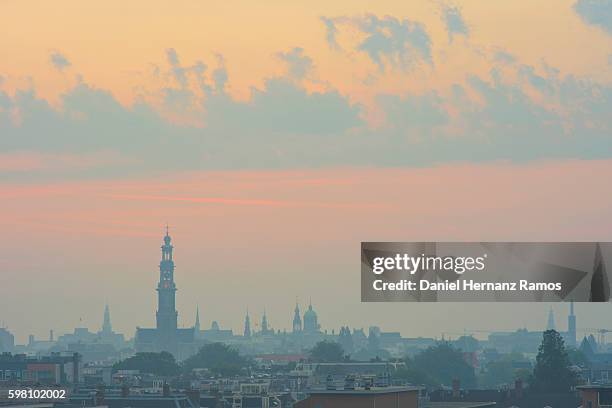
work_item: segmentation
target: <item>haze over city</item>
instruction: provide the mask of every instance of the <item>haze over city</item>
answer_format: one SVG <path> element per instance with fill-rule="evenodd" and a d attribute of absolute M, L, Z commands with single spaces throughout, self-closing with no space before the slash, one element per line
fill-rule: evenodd
<path fill-rule="evenodd" d="M 192 326 L 198 305 L 203 328 L 215 321 L 240 333 L 247 307 L 257 322 L 265 309 L 274 329 L 289 329 L 296 300 L 304 307 L 311 298 L 324 330 L 375 325 L 408 336 L 454 336 L 475 330 L 543 329 L 551 304 L 377 304 L 360 302 L 359 251 L 360 241 L 612 241 L 612 194 L 608 175 L 612 173 L 612 42 L 608 8 L 589 1 L 481 2 L 316 1 L 262 6 L 246 1 L 218 4 L 189 0 L 175 4 L 109 1 L 96 5 L 66 0 L 50 2 L 0 1 L 0 55 L 0 320 L 22 344 L 30 334 L 46 338 L 51 328 L 59 335 L 81 325 L 98 330 L 105 304 L 110 304 L 114 328 L 131 338 L 136 327 L 154 325 L 160 244 L 167 222 L 174 240 L 179 326 Z M 576 304 L 579 328 L 612 328 L 611 305 Z M 568 304 L 553 304 L 560 327 L 564 327 Z"/>

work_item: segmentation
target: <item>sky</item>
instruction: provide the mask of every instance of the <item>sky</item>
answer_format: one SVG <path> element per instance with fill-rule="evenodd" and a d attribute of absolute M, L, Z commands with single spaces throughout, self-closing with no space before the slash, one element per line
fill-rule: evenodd
<path fill-rule="evenodd" d="M 104 304 L 109 303 L 115 328 L 131 336 L 136 326 L 153 326 L 162 229 L 168 222 L 176 247 L 179 322 L 192 326 L 197 304 L 205 327 L 215 320 L 239 333 L 247 306 L 257 321 L 265 308 L 274 328 L 289 328 L 296 299 L 304 308 L 311 298 L 324 328 L 379 326 L 409 336 L 523 327 L 542 329 L 551 304 L 361 304 L 358 259 L 360 241 L 492 240 L 509 241 L 612 241 L 612 193 L 609 187 L 612 159 L 612 0 L 475 1 L 333 1 L 284 2 L 132 1 L 0 1 L 0 231 L 0 319 L 23 343 L 30 333 L 46 338 L 49 328 L 59 334 L 81 325 L 99 329 Z M 612 328 L 610 305 L 577 305 L 578 327 Z M 554 305 L 561 326 L 567 305 Z"/>

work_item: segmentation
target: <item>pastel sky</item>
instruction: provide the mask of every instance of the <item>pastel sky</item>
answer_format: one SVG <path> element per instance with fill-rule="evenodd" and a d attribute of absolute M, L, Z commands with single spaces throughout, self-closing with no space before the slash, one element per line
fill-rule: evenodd
<path fill-rule="evenodd" d="M 612 240 L 612 194 L 608 184 L 612 168 L 612 0 L 479 1 L 265 1 L 59 1 L 0 0 L 0 230 L 0 318 L 23 342 L 30 332 L 43 337 L 52 327 L 59 334 L 81 323 L 97 329 L 104 303 L 109 302 L 117 328 L 131 335 L 136 327 L 154 323 L 154 290 L 162 227 L 169 222 L 177 247 L 178 303 L 181 323 L 191 325 L 195 308 L 199 304 L 205 326 L 213 319 L 238 331 L 247 306 L 256 314 L 266 308 L 275 328 L 288 328 L 296 296 L 303 305 L 311 296 L 325 327 L 380 325 L 410 335 L 438 335 L 444 331 L 542 326 L 549 305 L 466 306 L 461 318 L 448 319 L 449 305 L 360 305 L 358 250 L 361 240 Z M 585 327 L 611 327 L 609 305 L 583 305 Z"/>

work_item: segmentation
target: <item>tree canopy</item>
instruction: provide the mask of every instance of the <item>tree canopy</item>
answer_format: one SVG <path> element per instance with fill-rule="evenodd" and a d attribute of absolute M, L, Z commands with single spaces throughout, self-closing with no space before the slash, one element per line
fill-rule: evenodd
<path fill-rule="evenodd" d="M 407 364 L 414 373 L 420 375 L 424 381 L 429 381 L 434 383 L 448 385 L 452 384 L 453 379 L 459 379 L 462 385 L 466 387 L 474 387 L 476 384 L 476 379 L 473 367 L 464 360 L 463 353 L 447 342 L 440 342 L 435 345 L 428 348 L 415 355 L 414 360 L 407 360 Z"/>
<path fill-rule="evenodd" d="M 572 386 L 576 384 L 577 379 L 576 375 L 570 368 L 571 363 L 562 338 L 560 334 L 554 330 L 548 330 L 543 333 L 543 338 L 536 359 L 536 364 L 534 370 L 532 386 L 536 391 L 543 392 L 569 392 Z"/>
<path fill-rule="evenodd" d="M 323 340 L 319 342 L 310 350 L 309 355 L 310 359 L 315 362 L 339 362 L 344 361 L 344 349 L 340 344 L 336 342 Z"/>
<path fill-rule="evenodd" d="M 212 373 L 216 375 L 227 376 L 237 375 L 244 371 L 249 365 L 249 360 L 243 356 L 234 348 L 222 343 L 210 343 L 201 347 L 198 353 L 184 361 L 182 366 L 185 371 L 190 371 L 194 369 L 201 368 L 207 369 Z"/>
<path fill-rule="evenodd" d="M 413 360 L 408 357 L 405 358 L 406 367 L 401 367 L 392 375 L 396 378 L 402 379 L 413 385 L 424 385 L 430 387 L 437 387 L 441 384 L 430 375 L 427 371 L 415 365 Z"/>
<path fill-rule="evenodd" d="M 158 353 L 152 352 L 142 352 L 134 355 L 113 365 L 113 372 L 117 372 L 119 370 L 138 370 L 142 373 L 148 373 L 163 376 L 173 376 L 179 373 L 180 369 L 172 354 L 167 352 L 162 352 Z"/>

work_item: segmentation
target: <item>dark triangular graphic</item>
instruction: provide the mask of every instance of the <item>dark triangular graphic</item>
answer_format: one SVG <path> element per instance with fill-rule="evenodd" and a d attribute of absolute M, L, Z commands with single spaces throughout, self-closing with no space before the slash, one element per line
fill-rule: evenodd
<path fill-rule="evenodd" d="M 607 302 L 610 296 L 609 283 L 604 261 L 601 252 L 600 244 L 597 244 L 596 248 L 592 279 L 591 279 L 590 302 Z"/>

